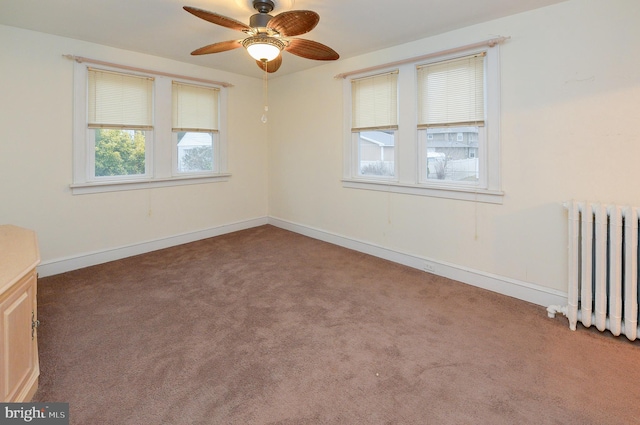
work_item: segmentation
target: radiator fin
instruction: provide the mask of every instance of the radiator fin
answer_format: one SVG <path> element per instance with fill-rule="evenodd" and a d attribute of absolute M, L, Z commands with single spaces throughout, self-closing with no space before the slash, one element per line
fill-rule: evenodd
<path fill-rule="evenodd" d="M 624 334 L 631 342 L 638 337 L 638 295 L 639 228 L 637 208 L 574 201 L 569 204 L 569 238 L 568 303 L 566 312 L 571 330 L 575 330 L 579 321 L 586 327 L 594 326 L 601 331 L 608 330 L 614 335 Z"/>

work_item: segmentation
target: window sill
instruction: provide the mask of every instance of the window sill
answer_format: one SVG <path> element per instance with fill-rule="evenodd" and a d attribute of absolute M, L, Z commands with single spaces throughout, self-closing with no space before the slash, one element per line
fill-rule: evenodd
<path fill-rule="evenodd" d="M 502 204 L 504 195 L 504 192 L 500 191 L 475 188 L 471 188 L 444 186 L 430 186 L 383 181 L 360 180 L 350 179 L 342 179 L 343 187 L 348 188 L 380 191 L 414 195 L 434 197 L 487 203 L 498 204 Z"/>
<path fill-rule="evenodd" d="M 129 180 L 102 182 L 98 182 L 71 184 L 70 187 L 73 195 L 110 192 L 165 187 L 220 182 L 228 181 L 231 174 L 217 174 L 215 175 L 178 177 L 158 179 L 134 180 Z"/>

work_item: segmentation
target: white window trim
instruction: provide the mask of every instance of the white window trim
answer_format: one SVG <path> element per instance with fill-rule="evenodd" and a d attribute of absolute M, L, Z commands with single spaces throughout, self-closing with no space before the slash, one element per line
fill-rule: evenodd
<path fill-rule="evenodd" d="M 376 67 L 374 71 L 348 75 L 343 82 L 344 115 L 343 158 L 343 187 L 388 192 L 499 204 L 503 202 L 504 194 L 501 189 L 500 108 L 500 70 L 499 43 L 494 46 L 481 46 L 412 62 L 396 63 L 388 68 Z M 453 182 L 420 182 L 419 146 L 417 124 L 417 83 L 416 66 L 474 54 L 486 51 L 486 130 L 486 146 L 480 162 L 481 178 L 477 185 L 466 185 Z M 351 79 L 384 72 L 384 70 L 399 69 L 398 82 L 399 128 L 396 133 L 395 170 L 396 170 L 394 181 L 374 179 L 358 175 L 353 147 L 351 129 Z"/>
<path fill-rule="evenodd" d="M 73 136 L 73 182 L 70 186 L 73 195 L 185 185 L 228 181 L 231 176 L 227 168 L 227 90 L 225 86 L 196 82 L 200 85 L 220 88 L 220 95 L 218 144 L 215 149 L 218 154 L 217 171 L 208 173 L 204 172 L 189 174 L 177 173 L 173 164 L 175 147 L 173 143 L 171 98 L 171 82 L 175 81 L 193 83 L 187 79 L 183 79 L 161 73 L 129 71 L 101 64 L 100 69 L 154 77 L 154 129 L 146 133 L 151 135 L 147 143 L 147 173 L 142 176 L 120 176 L 109 180 L 100 178 L 92 179 L 93 158 L 90 158 L 89 138 L 87 124 L 87 63 L 75 62 L 74 67 L 74 113 Z"/>

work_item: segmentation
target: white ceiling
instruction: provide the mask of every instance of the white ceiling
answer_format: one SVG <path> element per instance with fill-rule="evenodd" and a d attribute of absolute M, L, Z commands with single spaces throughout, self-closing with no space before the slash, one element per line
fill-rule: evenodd
<path fill-rule="evenodd" d="M 218 13 L 248 24 L 249 18 L 255 12 L 249 0 L 0 0 L 0 24 L 33 30 L 153 55 L 259 78 L 261 71 L 243 49 L 202 56 L 191 56 L 190 51 L 215 42 L 243 38 L 243 33 L 215 25 L 191 15 L 182 9 L 185 4 Z M 345 58 L 419 39 L 478 23 L 561 2 L 566 0 L 392 0 L 385 2 L 378 0 L 275 0 L 276 6 L 272 15 L 291 9 L 308 9 L 319 13 L 321 18 L 317 27 L 310 32 L 299 37 L 316 41 L 329 46 Z M 323 62 L 304 59 L 285 52 L 282 65 L 274 77 L 317 66 Z"/>

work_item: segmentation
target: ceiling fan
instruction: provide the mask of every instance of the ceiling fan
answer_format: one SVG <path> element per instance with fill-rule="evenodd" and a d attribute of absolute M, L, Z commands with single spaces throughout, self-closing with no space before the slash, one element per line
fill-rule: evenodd
<path fill-rule="evenodd" d="M 277 71 L 283 62 L 281 52 L 285 51 L 304 58 L 316 60 L 338 60 L 339 54 L 327 46 L 317 42 L 293 37 L 309 32 L 319 23 L 319 15 L 315 12 L 307 10 L 295 10 L 283 12 L 275 16 L 269 14 L 274 8 L 274 2 L 270 0 L 253 0 L 253 7 L 258 13 L 251 16 L 249 25 L 216 13 L 189 6 L 183 6 L 184 10 L 206 21 L 228 28 L 244 32 L 248 37 L 238 40 L 232 40 L 215 43 L 200 48 L 190 53 L 194 55 L 199 55 L 217 53 L 244 47 L 255 60 L 260 68 L 270 73 Z"/>

